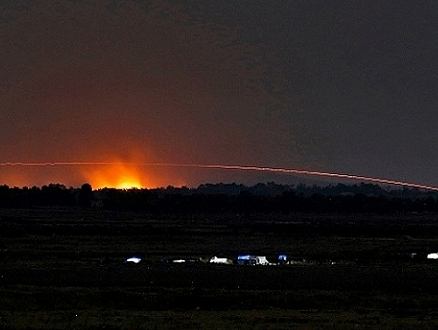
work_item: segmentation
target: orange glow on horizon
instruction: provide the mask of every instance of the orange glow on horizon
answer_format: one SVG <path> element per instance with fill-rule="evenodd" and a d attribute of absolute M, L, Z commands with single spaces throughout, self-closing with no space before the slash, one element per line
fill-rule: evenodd
<path fill-rule="evenodd" d="M 80 171 L 84 179 L 96 189 L 108 187 L 109 188 L 128 189 L 133 188 L 158 188 L 157 182 L 166 182 L 170 185 L 168 172 L 164 175 L 157 175 L 156 167 L 179 168 L 203 169 L 232 170 L 256 172 L 265 172 L 285 174 L 292 174 L 343 179 L 371 182 L 379 184 L 393 185 L 433 191 L 438 191 L 438 187 L 424 184 L 412 183 L 390 179 L 352 174 L 300 169 L 245 165 L 207 164 L 161 163 L 148 163 L 100 162 L 6 162 L 0 163 L 0 167 L 10 168 L 15 167 L 37 168 L 58 167 L 98 167 L 101 169 Z M 150 179 L 152 175 L 150 171 L 150 167 L 154 167 L 154 178 L 160 178 L 152 183 Z M 4 177 L 19 179 L 19 177 L 14 175 L 14 172 L 10 172 Z M 183 182 L 178 186 L 187 186 Z M 149 168 L 146 176 L 146 168 Z"/>
<path fill-rule="evenodd" d="M 77 188 L 85 183 L 89 183 L 93 189 L 112 188 L 120 189 L 143 188 L 150 189 L 171 186 L 179 187 L 187 185 L 187 175 L 174 168 L 162 168 L 155 166 L 148 166 L 142 159 L 137 157 L 137 162 L 126 162 L 118 158 L 114 161 L 114 158 L 104 162 L 12 162 L 0 163 L 0 185 L 7 185 L 10 187 L 31 187 L 35 186 L 40 187 L 50 184 L 60 184 L 69 187 Z M 131 157 L 127 160 L 132 161 Z"/>
<path fill-rule="evenodd" d="M 0 179 L 1 180 L 0 185 L 6 185 L 10 187 L 19 187 L 30 186 L 27 184 L 28 180 L 25 175 L 22 174 L 17 171 L 11 171 L 13 172 L 3 173 Z"/>
<path fill-rule="evenodd" d="M 149 177 L 136 166 L 132 164 L 114 163 L 114 164 L 99 166 L 98 168 L 88 169 L 84 169 L 84 175 L 85 179 L 94 189 L 109 188 L 123 189 L 140 188 L 149 188 L 153 185 Z"/>

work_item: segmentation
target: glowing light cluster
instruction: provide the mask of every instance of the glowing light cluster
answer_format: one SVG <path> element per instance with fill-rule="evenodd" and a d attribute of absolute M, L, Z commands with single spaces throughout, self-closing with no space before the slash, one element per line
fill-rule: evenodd
<path fill-rule="evenodd" d="M 213 164 L 187 164 L 165 163 L 131 163 L 109 162 L 3 162 L 0 166 L 96 166 L 108 166 L 109 168 L 105 170 L 91 171 L 89 177 L 98 182 L 97 187 L 115 187 L 124 189 L 134 187 L 143 187 L 146 185 L 138 179 L 140 176 L 138 170 L 138 166 L 179 167 L 232 170 L 253 171 L 261 171 L 286 174 L 296 174 L 310 176 L 328 177 L 370 182 L 415 188 L 434 191 L 438 191 L 438 187 L 389 179 L 372 177 L 352 174 L 335 173 L 322 171 L 282 168 L 254 166 Z M 95 179 L 100 176 L 103 177 L 101 181 Z M 108 179 L 113 175 L 115 179 Z"/>

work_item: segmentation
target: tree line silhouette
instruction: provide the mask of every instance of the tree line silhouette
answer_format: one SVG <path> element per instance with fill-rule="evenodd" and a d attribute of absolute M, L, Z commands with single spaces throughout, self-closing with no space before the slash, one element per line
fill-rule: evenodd
<path fill-rule="evenodd" d="M 208 184 L 202 185 L 197 188 L 177 188 L 173 187 L 150 189 L 131 189 L 125 190 L 109 188 L 95 190 L 87 183 L 78 188 L 69 188 L 60 184 L 51 184 L 40 187 L 34 187 L 12 188 L 5 185 L 0 186 L 0 208 L 33 208 L 44 207 L 99 208 L 104 210 L 131 211 L 149 212 L 154 214 L 231 213 L 245 214 L 256 213 L 281 213 L 286 214 L 295 212 L 316 213 L 369 213 L 438 212 L 438 197 L 437 193 L 408 188 L 392 190 L 373 184 L 348 185 L 340 184 L 323 187 L 300 185 L 295 186 L 281 185 L 273 183 L 259 184 L 249 187 L 239 184 Z"/>

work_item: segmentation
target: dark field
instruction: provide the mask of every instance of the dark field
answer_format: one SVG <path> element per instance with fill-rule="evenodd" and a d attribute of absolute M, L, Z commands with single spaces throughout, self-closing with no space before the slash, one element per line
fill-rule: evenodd
<path fill-rule="evenodd" d="M 258 329 L 320 329 L 328 327 L 346 329 L 432 329 L 438 327 L 438 261 L 424 259 L 427 253 L 438 252 L 437 216 L 433 214 L 386 216 L 358 215 L 255 215 L 242 217 L 234 215 L 178 216 L 153 217 L 140 214 L 94 211 L 46 209 L 42 210 L 0 210 L 0 237 L 5 249 L 0 255 L 0 329 L 39 329 L 43 328 L 90 329 L 162 329 L 201 328 Z M 201 262 L 186 264 L 163 264 L 158 261 L 163 258 L 209 258 L 213 256 L 235 258 L 240 253 L 265 254 L 273 262 L 279 253 L 287 253 L 294 262 L 290 265 L 268 266 L 212 265 Z M 144 260 L 138 264 L 124 263 L 125 258 L 134 254 L 140 255 Z M 410 253 L 418 253 L 411 259 Z"/>

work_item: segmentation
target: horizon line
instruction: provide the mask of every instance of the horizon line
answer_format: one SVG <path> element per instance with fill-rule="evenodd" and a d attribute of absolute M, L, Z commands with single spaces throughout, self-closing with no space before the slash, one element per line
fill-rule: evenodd
<path fill-rule="evenodd" d="M 327 177 L 370 182 L 415 188 L 434 191 L 438 191 L 438 187 L 422 184 L 400 181 L 392 179 L 365 176 L 361 175 L 341 173 L 322 171 L 276 167 L 248 165 L 207 164 L 170 163 L 154 163 L 132 162 L 2 162 L 0 166 L 24 166 L 22 167 L 31 166 L 99 166 L 122 165 L 145 166 L 170 167 L 183 167 L 194 168 L 215 169 L 230 170 L 253 171 L 289 174 L 296 174 L 308 176 Z"/>

